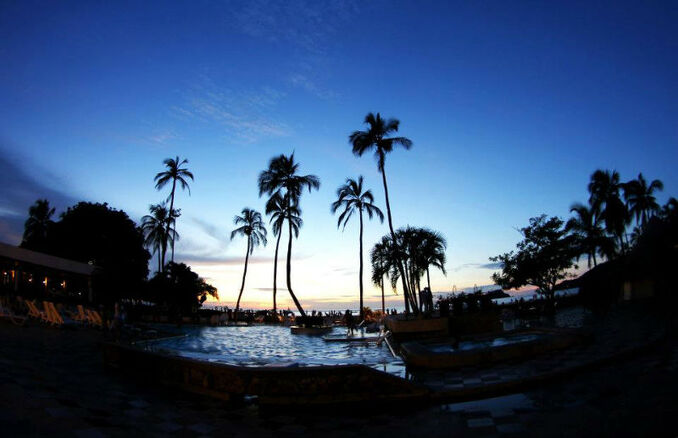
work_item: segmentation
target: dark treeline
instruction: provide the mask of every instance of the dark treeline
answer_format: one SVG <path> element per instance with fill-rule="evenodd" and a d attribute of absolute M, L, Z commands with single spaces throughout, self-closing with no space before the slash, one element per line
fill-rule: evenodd
<path fill-rule="evenodd" d="M 589 198 L 587 203 L 576 203 L 571 206 L 572 217 L 566 222 L 556 217 L 542 216 L 531 218 L 528 226 L 520 229 L 523 238 L 515 250 L 489 259 L 502 265 L 502 271 L 491 276 L 496 283 L 505 288 L 516 288 L 528 285 L 536 286 L 539 292 L 552 303 L 557 285 L 567 278 L 574 277 L 567 271 L 574 267 L 581 257 L 586 257 L 588 267 L 592 269 L 572 285 L 582 286 L 582 292 L 607 296 L 608 302 L 617 299 L 623 283 L 635 280 L 646 280 L 651 282 L 656 293 L 660 294 L 669 288 L 668 276 L 677 259 L 678 229 L 678 202 L 672 197 L 663 207 L 658 204 L 654 193 L 663 189 L 662 181 L 654 180 L 648 184 L 641 172 L 636 179 L 621 183 L 619 172 L 606 170 L 595 170 L 588 185 Z"/>

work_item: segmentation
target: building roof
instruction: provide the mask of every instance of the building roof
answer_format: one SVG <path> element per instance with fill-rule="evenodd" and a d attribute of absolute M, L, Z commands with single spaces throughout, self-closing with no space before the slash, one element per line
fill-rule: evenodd
<path fill-rule="evenodd" d="M 27 263 L 60 271 L 78 274 L 82 275 L 91 276 L 97 268 L 96 266 L 39 252 L 26 249 L 0 242 L 0 258 L 4 258 L 16 261 Z"/>

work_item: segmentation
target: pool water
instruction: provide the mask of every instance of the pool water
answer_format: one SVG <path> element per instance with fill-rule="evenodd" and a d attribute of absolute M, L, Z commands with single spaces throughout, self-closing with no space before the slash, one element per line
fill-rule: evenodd
<path fill-rule="evenodd" d="M 433 345 L 429 347 L 429 350 L 434 353 L 450 353 L 483 349 L 500 347 L 506 345 L 529 342 L 536 340 L 544 336 L 543 334 L 527 334 L 508 336 L 498 337 L 484 340 L 466 341 L 460 342 L 458 346 L 450 345 L 452 344 L 443 344 Z"/>
<path fill-rule="evenodd" d="M 162 340 L 148 344 L 146 348 L 191 358 L 213 362 L 244 366 L 299 366 L 361 364 L 374 367 L 380 367 L 402 363 L 401 358 L 394 358 L 385 344 L 378 346 L 374 343 L 352 342 L 325 342 L 321 336 L 292 335 L 289 327 L 263 326 L 236 327 L 238 326 L 188 328 L 183 332 L 188 336 Z M 329 336 L 342 336 L 346 334 L 346 328 L 334 328 Z"/>

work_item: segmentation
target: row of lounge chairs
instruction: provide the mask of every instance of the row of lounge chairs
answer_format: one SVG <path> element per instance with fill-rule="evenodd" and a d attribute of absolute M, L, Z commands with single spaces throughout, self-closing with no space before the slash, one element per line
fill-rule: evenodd
<path fill-rule="evenodd" d="M 26 300 L 25 302 L 28 309 L 28 316 L 50 325 L 54 326 L 75 325 L 80 324 L 100 328 L 104 326 L 103 321 L 99 313 L 95 310 L 87 309 L 82 305 L 77 305 L 77 311 L 69 314 L 60 312 L 52 302 L 43 301 L 43 306 L 44 310 L 39 309 L 35 301 Z"/>

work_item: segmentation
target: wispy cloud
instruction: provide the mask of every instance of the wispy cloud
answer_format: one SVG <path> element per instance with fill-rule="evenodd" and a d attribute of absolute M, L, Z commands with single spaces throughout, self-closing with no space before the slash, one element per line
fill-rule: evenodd
<path fill-rule="evenodd" d="M 452 272 L 458 272 L 462 270 L 469 269 L 478 269 L 497 270 L 502 268 L 501 263 L 497 262 L 491 263 L 468 263 L 456 266 L 452 268 Z"/>
<path fill-rule="evenodd" d="M 337 93 L 331 90 L 322 88 L 319 86 L 307 76 L 303 74 L 299 73 L 293 73 L 288 77 L 288 81 L 294 86 L 302 89 L 322 99 L 335 99 L 338 95 Z"/>
<path fill-rule="evenodd" d="M 61 185 L 57 177 L 44 171 L 40 171 L 41 178 L 39 179 L 29 174 L 15 163 L 28 163 L 28 161 L 11 153 L 6 149 L 4 144 L 0 144 L 0 185 L 4 194 L 0 198 L 0 239 L 6 242 L 18 244 L 23 233 L 23 224 L 27 217 L 28 208 L 38 199 L 47 199 L 56 210 L 61 210 L 75 203 L 74 197 L 62 191 L 53 188 Z"/>
<path fill-rule="evenodd" d="M 181 94 L 182 103 L 170 107 L 170 113 L 177 118 L 189 121 L 216 124 L 243 143 L 252 143 L 264 138 L 290 136 L 292 129 L 275 115 L 278 103 L 286 94 L 268 87 L 264 87 L 254 90 L 241 90 L 235 91 L 227 87 L 220 86 L 210 77 L 206 75 L 200 75 L 199 79 Z"/>
<path fill-rule="evenodd" d="M 221 228 L 209 222 L 199 218 L 195 217 L 190 217 L 191 222 L 194 224 L 207 235 L 213 239 L 221 245 L 224 250 L 228 246 L 230 242 L 230 238 L 227 233 L 222 231 Z"/>
<path fill-rule="evenodd" d="M 230 266 L 237 265 L 243 265 L 244 261 L 244 256 L 222 256 L 217 254 L 213 255 L 208 255 L 199 253 L 195 254 L 182 252 L 175 255 L 176 260 L 190 265 L 191 264 Z M 260 264 L 273 263 L 273 258 L 271 257 L 250 256 L 248 263 L 251 264 Z"/>
<path fill-rule="evenodd" d="M 298 49 L 314 53 L 324 53 L 330 39 L 334 38 L 351 16 L 360 11 L 358 1 L 346 0 L 338 2 L 329 2 L 310 0 L 291 0 L 283 2 L 268 0 L 249 0 L 233 6 L 234 14 L 233 27 L 250 36 L 263 39 L 273 43 L 283 43 L 290 44 Z"/>

